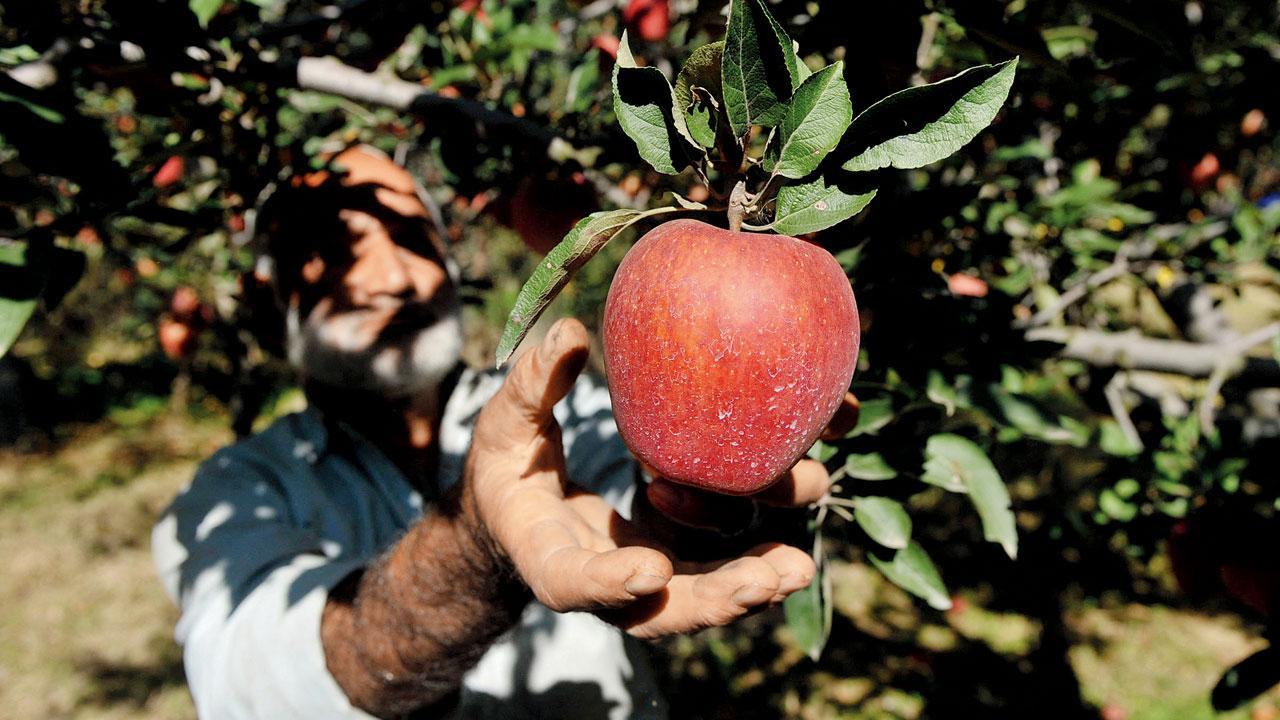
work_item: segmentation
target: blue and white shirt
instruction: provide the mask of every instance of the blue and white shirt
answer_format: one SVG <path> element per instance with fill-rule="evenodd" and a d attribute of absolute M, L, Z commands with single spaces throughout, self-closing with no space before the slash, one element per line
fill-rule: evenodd
<path fill-rule="evenodd" d="M 352 571 L 370 563 L 398 540 L 431 506 L 438 494 L 459 480 L 476 415 L 502 383 L 502 375 L 466 370 L 446 405 L 441 428 L 441 466 L 435 496 L 420 493 L 383 453 L 348 426 L 326 424 L 315 409 L 283 417 L 261 433 L 216 452 L 166 511 L 153 531 L 153 556 L 165 589 L 182 611 L 175 635 L 183 646 L 187 679 L 200 717 L 220 720 L 363 719 L 371 716 L 353 707 L 326 668 L 319 624 L 329 590 Z M 587 613 L 556 614 L 533 602 L 518 626 L 499 640 L 465 678 L 457 718 L 666 718 L 666 709 L 640 643 Z M 625 514 L 634 490 L 634 462 L 616 432 L 606 388 L 585 376 L 554 410 L 562 427 L 569 479 L 601 495 Z"/>

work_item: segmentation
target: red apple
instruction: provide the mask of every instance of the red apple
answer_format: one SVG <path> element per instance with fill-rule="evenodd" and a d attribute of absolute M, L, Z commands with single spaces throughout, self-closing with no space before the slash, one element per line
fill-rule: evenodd
<path fill-rule="evenodd" d="M 546 178 L 531 176 L 521 179 L 506 207 L 505 220 L 517 232 L 528 247 L 541 254 L 545 254 L 555 247 L 582 217 L 596 209 L 599 202 L 593 185 L 579 172 L 565 178 Z"/>
<path fill-rule="evenodd" d="M 182 157 L 178 156 L 170 156 L 161 166 L 152 179 L 152 185 L 156 188 L 165 188 L 178 182 L 183 176 L 185 169 L 185 163 Z"/>
<path fill-rule="evenodd" d="M 858 311 L 849 281 L 834 257 L 818 246 L 792 237 L 729 231 L 690 219 L 663 223 L 640 239 L 620 264 L 606 300 L 603 337 L 607 375 L 620 434 L 634 454 L 669 480 L 724 494 L 750 494 L 766 488 L 790 468 L 813 444 L 840 404 L 854 372 L 859 345 Z"/>
<path fill-rule="evenodd" d="M 157 330 L 158 340 L 165 355 L 174 360 L 180 360 L 190 356 L 195 347 L 196 334 L 191 326 L 185 322 L 166 317 L 160 320 Z"/>
<path fill-rule="evenodd" d="M 630 0 L 623 14 L 623 19 L 629 31 L 634 35 L 639 37 L 648 42 L 654 42 L 664 39 L 670 30 L 670 5 L 669 0 Z"/>

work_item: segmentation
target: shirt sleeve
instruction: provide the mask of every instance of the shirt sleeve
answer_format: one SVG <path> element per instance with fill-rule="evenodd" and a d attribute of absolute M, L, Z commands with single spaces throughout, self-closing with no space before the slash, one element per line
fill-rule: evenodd
<path fill-rule="evenodd" d="M 320 620 L 330 588 L 364 564 L 366 559 L 335 559 L 328 556 L 317 534 L 289 521 L 288 507 L 278 486 L 259 464 L 238 460 L 226 449 L 204 464 L 191 484 L 165 512 L 153 532 L 153 554 L 163 585 L 182 611 L 175 635 L 184 648 L 185 673 L 200 717 L 234 720 L 313 718 L 371 718 L 353 707 L 327 669 L 320 637 Z"/>
<path fill-rule="evenodd" d="M 585 374 L 580 377 L 564 400 L 555 407 L 555 414 L 561 426 L 569 480 L 580 487 L 600 495 L 625 517 L 629 517 L 629 508 L 636 485 L 636 462 L 619 435 L 612 412 L 610 395 L 604 382 L 594 376 Z"/>

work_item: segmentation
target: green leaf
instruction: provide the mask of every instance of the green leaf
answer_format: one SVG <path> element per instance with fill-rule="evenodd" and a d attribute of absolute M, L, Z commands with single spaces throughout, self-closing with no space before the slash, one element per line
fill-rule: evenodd
<path fill-rule="evenodd" d="M 736 137 L 743 137 L 752 125 L 771 127 L 780 122 L 785 114 L 787 101 L 791 96 L 797 72 L 791 42 L 761 0 L 732 0 L 723 56 L 722 71 L 723 96 L 729 121 Z"/>
<path fill-rule="evenodd" d="M 822 463 L 826 463 L 829 460 L 836 454 L 837 450 L 834 446 L 827 444 L 817 440 L 807 453 L 807 457 Z"/>
<path fill-rule="evenodd" d="M 783 186 L 777 194 L 775 215 L 772 226 L 775 231 L 785 235 L 797 235 L 821 230 L 853 217 L 870 203 L 877 191 L 873 188 L 869 190 L 849 179 L 841 178 L 830 184 L 828 176 L 821 176 L 811 182 Z"/>
<path fill-rule="evenodd" d="M 1006 487 L 995 468 L 981 447 L 964 437 L 952 434 L 940 434 L 930 437 L 926 444 L 924 472 L 921 480 L 954 492 L 968 493 L 981 519 L 986 540 L 999 543 L 1011 558 L 1016 558 L 1018 542 L 1015 519 L 1011 509 L 1011 500 Z"/>
<path fill-rule="evenodd" d="M 996 385 L 992 384 L 989 389 L 1006 420 L 1014 427 L 1026 435 L 1048 442 L 1064 443 L 1082 448 L 1088 442 L 1088 430 L 1063 426 L 1061 422 L 1057 423 L 1051 422 L 1035 404 Z"/>
<path fill-rule="evenodd" d="M 223 0 L 189 0 L 189 7 L 195 15 L 201 27 L 206 27 L 208 23 L 219 11 L 223 4 Z"/>
<path fill-rule="evenodd" d="M 866 434 L 875 434 L 882 428 L 890 423 L 893 419 L 893 413 L 892 400 L 888 398 L 879 398 L 861 402 L 858 418 L 854 428 L 845 436 L 850 438 Z"/>
<path fill-rule="evenodd" d="M 29 247 L 25 243 L 0 238 L 0 358 L 7 353 L 34 312 L 45 282 L 45 275 L 32 266 Z"/>
<path fill-rule="evenodd" d="M 65 121 L 65 117 L 62 113 L 24 98 L 1 91 L 0 92 L 0 103 L 13 103 L 21 106 L 46 122 L 54 124 L 63 124 Z"/>
<path fill-rule="evenodd" d="M 1098 500 L 1100 509 L 1111 518 L 1126 523 L 1136 517 L 1138 509 L 1136 505 L 1123 499 L 1111 488 L 1105 488 L 1100 494 Z"/>
<path fill-rule="evenodd" d="M 902 504 L 895 500 L 884 497 L 873 496 L 855 498 L 855 519 L 860 527 L 876 542 L 891 549 L 901 549 L 906 548 L 911 538 L 912 523 Z"/>
<path fill-rule="evenodd" d="M 496 354 L 497 367 L 501 367 L 506 362 L 548 305 L 582 265 L 597 253 L 607 242 L 640 218 L 674 211 L 678 208 L 663 207 L 645 211 L 622 209 L 592 213 L 578 222 L 558 245 L 544 257 L 520 291 L 501 337 Z"/>
<path fill-rule="evenodd" d="M 612 76 L 615 113 L 622 128 L 635 144 L 641 157 L 658 171 L 667 174 L 677 174 L 688 165 L 691 154 L 699 150 L 689 133 L 683 112 L 675 112 L 676 103 L 672 87 L 660 70 L 654 67 L 636 67 L 624 32 Z"/>
<path fill-rule="evenodd" d="M 927 381 L 926 394 L 929 400 L 944 407 L 948 417 L 954 414 L 959 403 L 959 397 L 954 387 L 946 381 L 942 373 L 935 369 L 929 372 Z"/>
<path fill-rule="evenodd" d="M 846 458 L 844 467 L 847 475 L 857 479 L 874 481 L 894 479 L 898 475 L 897 471 L 889 465 L 878 452 L 864 454 L 851 453 Z"/>
<path fill-rule="evenodd" d="M 816 533 L 813 554 L 817 570 L 814 580 L 806 587 L 789 595 L 784 602 L 785 621 L 795 643 L 802 650 L 814 661 L 818 659 L 829 637 L 833 618 L 832 581 L 821 547 L 821 529 Z"/>
<path fill-rule="evenodd" d="M 843 62 L 839 61 L 813 74 L 799 86 L 792 97 L 781 125 L 781 143 L 777 165 L 773 172 L 789 178 L 801 178 L 814 172 L 825 157 L 834 149 L 852 120 L 852 106 L 848 88 L 843 78 Z"/>
<path fill-rule="evenodd" d="M 690 135 L 697 144 L 707 148 L 714 147 L 716 142 L 716 128 L 719 122 L 720 110 L 718 100 L 722 95 L 722 62 L 724 42 L 718 41 L 696 48 L 689 56 L 677 77 L 674 89 L 674 94 L 677 110 L 682 113 Z"/>
<path fill-rule="evenodd" d="M 1141 447 L 1133 443 L 1118 423 L 1111 419 L 1105 419 L 1100 424 L 1098 446 L 1105 452 L 1109 454 L 1124 457 L 1132 457 L 1141 452 Z"/>
<path fill-rule="evenodd" d="M 885 561 L 872 554 L 870 558 L 873 565 L 892 582 L 907 591 L 923 599 L 932 607 L 938 610 L 948 610 L 951 606 L 950 596 L 934 564 L 922 547 L 917 542 L 911 542 L 904 548 L 897 551 L 891 561 Z"/>
<path fill-rule="evenodd" d="M 854 120 L 848 131 L 848 157 L 842 167 L 850 171 L 867 171 L 890 167 L 902 169 L 917 168 L 947 157 L 969 142 L 994 119 L 1007 97 L 1013 82 L 1018 58 L 999 64 L 974 67 L 940 82 L 911 88 L 892 94 L 871 106 Z"/>
<path fill-rule="evenodd" d="M 586 53 L 583 61 L 572 70 L 568 78 L 565 101 L 565 109 L 570 112 L 584 112 L 590 108 L 596 97 L 596 88 L 599 81 L 599 50 L 593 49 Z"/>

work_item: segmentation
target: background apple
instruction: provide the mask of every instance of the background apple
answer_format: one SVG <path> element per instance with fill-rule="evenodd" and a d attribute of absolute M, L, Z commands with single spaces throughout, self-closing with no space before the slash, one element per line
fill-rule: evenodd
<path fill-rule="evenodd" d="M 859 345 L 858 314 L 850 283 L 834 258 L 821 247 L 792 237 L 725 230 L 694 220 L 675 220 L 650 231 L 626 254 L 611 285 L 604 314 L 604 344 L 607 376 L 620 432 L 633 452 L 670 480 L 730 495 L 753 493 L 771 484 L 811 446 L 837 408 L 852 379 Z"/>

